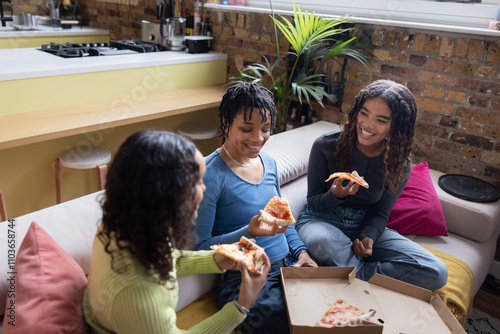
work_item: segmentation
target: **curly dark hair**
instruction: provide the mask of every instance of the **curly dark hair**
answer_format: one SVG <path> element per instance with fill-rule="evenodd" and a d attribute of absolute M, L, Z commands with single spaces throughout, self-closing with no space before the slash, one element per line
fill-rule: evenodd
<path fill-rule="evenodd" d="M 357 142 L 356 122 L 358 114 L 366 101 L 371 98 L 380 97 L 387 103 L 392 112 L 392 120 L 390 129 L 386 143 L 386 148 L 384 161 L 386 168 L 386 182 L 390 193 L 395 193 L 404 179 L 404 172 L 407 167 L 407 163 L 411 163 L 410 155 L 413 149 L 414 132 L 414 128 L 417 112 L 417 108 L 415 100 L 410 90 L 406 87 L 398 83 L 388 80 L 377 80 L 361 90 L 355 98 L 350 110 L 346 116 L 342 131 L 339 137 L 335 157 L 338 163 L 345 168 L 348 168 L 350 160 L 351 154 Z"/>
<path fill-rule="evenodd" d="M 239 83 L 229 88 L 223 97 L 219 109 L 219 114 L 221 135 L 226 137 L 236 115 L 240 112 L 244 112 L 244 119 L 249 121 L 252 117 L 252 108 L 258 108 L 262 121 L 267 121 L 267 111 L 269 111 L 271 120 L 271 130 L 274 126 L 276 121 L 277 113 L 276 107 L 274 103 L 272 92 L 264 87 L 254 83 L 248 83 Z"/>
<path fill-rule="evenodd" d="M 195 159 L 196 147 L 191 141 L 179 135 L 163 131 L 145 130 L 131 135 L 120 147 L 109 169 L 105 190 L 105 195 L 101 203 L 103 211 L 102 229 L 98 235 L 107 253 L 111 254 L 113 270 L 120 271 L 114 267 L 114 252 L 110 242 L 114 238 L 119 249 L 128 251 L 142 263 L 150 274 L 158 273 L 161 282 L 174 279 L 169 274 L 173 269 L 173 248 L 185 249 L 192 241 L 190 236 L 196 227 L 192 219 L 196 209 L 195 196 L 195 186 L 199 179 L 199 166 Z"/>

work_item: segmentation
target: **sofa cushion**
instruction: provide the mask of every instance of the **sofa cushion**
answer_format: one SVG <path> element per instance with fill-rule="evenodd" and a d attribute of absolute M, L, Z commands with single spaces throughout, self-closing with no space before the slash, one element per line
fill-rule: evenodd
<path fill-rule="evenodd" d="M 262 150 L 270 154 L 276 161 L 280 177 L 280 184 L 283 185 L 294 179 L 299 177 L 307 173 L 309 155 L 312 145 L 316 138 L 325 133 L 333 131 L 340 131 L 339 125 L 324 121 L 318 121 L 318 122 L 288 131 L 272 135 L 268 141 L 264 146 Z"/>
<path fill-rule="evenodd" d="M 13 228 L 15 235 L 15 255 L 32 222 L 36 221 L 55 241 L 59 245 L 80 265 L 86 275 L 88 273 L 91 257 L 92 243 L 99 223 L 102 217 L 102 211 L 98 201 L 104 191 L 93 193 L 50 207 L 37 211 L 12 219 L 13 224 Z M 7 222 L 0 224 L 0 268 L 7 268 L 9 257 L 8 259 L 7 248 L 3 246 L 8 244 L 8 232 L 9 228 Z M 6 297 L 8 287 L 7 274 L 7 270 L 0 270 L 0 315 L 4 313 Z"/>
<path fill-rule="evenodd" d="M 88 329 L 83 317 L 82 306 L 83 294 L 87 281 L 82 269 L 37 223 L 33 222 L 20 246 L 15 263 L 14 273 L 10 277 L 10 282 L 14 287 L 8 295 L 3 326 L 4 334 L 19 333 L 27 333 L 36 328 L 36 332 L 41 334 L 64 333 L 87 333 Z"/>
<path fill-rule="evenodd" d="M 441 205 L 430 177 L 427 161 L 422 163 L 414 166 L 413 165 L 409 179 L 399 198 L 395 204 L 389 216 L 387 227 L 391 228 L 402 234 L 429 235 L 430 236 L 448 236 L 446 223 Z"/>

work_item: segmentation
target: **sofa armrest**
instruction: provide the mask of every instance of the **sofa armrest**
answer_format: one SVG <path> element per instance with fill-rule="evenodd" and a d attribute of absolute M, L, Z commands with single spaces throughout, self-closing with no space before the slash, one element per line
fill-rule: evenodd
<path fill-rule="evenodd" d="M 433 183 L 442 206 L 447 225 L 448 231 L 466 238 L 479 242 L 483 242 L 487 240 L 500 229 L 500 206 L 498 201 L 493 203 L 479 203 L 461 199 L 449 194 L 440 188 L 438 184 L 439 177 L 445 174 L 431 169 L 429 171 Z"/>

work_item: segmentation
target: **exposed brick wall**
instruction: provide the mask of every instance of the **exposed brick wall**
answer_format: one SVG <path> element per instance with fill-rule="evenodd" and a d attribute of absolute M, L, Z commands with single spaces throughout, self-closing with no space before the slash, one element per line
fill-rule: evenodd
<path fill-rule="evenodd" d="M 372 42 L 369 51 L 377 58 L 368 69 L 357 61 L 349 60 L 346 67 L 346 80 L 342 111 L 346 112 L 357 93 L 370 82 L 383 78 L 394 80 L 408 86 L 415 96 L 419 109 L 416 127 L 416 150 L 412 158 L 416 163 L 427 161 L 431 168 L 444 172 L 465 174 L 483 179 L 500 187 L 500 39 L 459 34 L 427 32 L 401 28 L 358 25 L 363 37 L 367 37 Z M 276 53 L 274 30 L 270 17 L 264 14 L 211 11 L 214 36 L 213 50 L 229 54 L 228 77 L 237 75 L 237 69 L 250 62 L 259 61 L 260 53 L 272 58 Z M 285 39 L 280 35 L 281 53 L 289 50 Z"/>
<path fill-rule="evenodd" d="M 369 49 L 377 58 L 369 69 L 352 60 L 347 61 L 345 93 L 343 99 L 342 112 L 346 111 L 359 90 L 375 79 L 388 78 L 407 85 L 415 95 L 419 109 L 416 127 L 416 150 L 413 157 L 415 162 L 428 161 L 431 168 L 450 173 L 459 173 L 479 177 L 500 187 L 500 39 L 452 33 L 440 33 L 401 28 L 360 25 L 357 26 L 371 42 Z M 213 50 L 228 54 L 228 78 L 238 74 L 237 69 L 249 63 L 261 60 L 261 53 L 272 61 L 276 54 L 274 27 L 268 14 L 244 13 L 205 10 L 203 15 L 210 15 L 214 39 L 212 45 Z M 140 20 L 155 20 L 156 0 L 139 0 L 139 5 L 135 7 L 86 0 L 82 2 L 83 16 L 90 26 L 111 30 L 111 39 L 140 39 Z M 23 6 L 40 6 L 41 0 L 14 0 L 15 8 L 32 8 Z M 280 34 L 279 40 L 282 54 L 289 49 L 285 38 Z M 182 4 L 192 11 L 192 1 L 186 0 Z"/>
<path fill-rule="evenodd" d="M 349 60 L 347 67 L 347 80 L 342 110 L 345 111 L 357 92 L 368 83 L 381 78 L 391 79 L 407 85 L 415 96 L 419 110 L 416 126 L 416 150 L 413 156 L 415 162 L 428 161 L 431 168 L 449 173 L 459 173 L 482 178 L 500 187 L 500 39 L 458 34 L 429 32 L 400 28 L 365 26 L 360 27 L 371 38 L 373 54 L 378 58 L 369 69 Z"/>

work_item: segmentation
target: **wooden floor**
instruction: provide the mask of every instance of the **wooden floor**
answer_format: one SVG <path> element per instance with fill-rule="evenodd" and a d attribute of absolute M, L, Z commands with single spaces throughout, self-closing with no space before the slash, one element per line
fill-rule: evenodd
<path fill-rule="evenodd" d="M 476 295 L 473 301 L 473 307 L 474 307 L 500 320 L 500 296 L 495 295 L 487 292 L 481 288 Z M 499 279 L 496 281 L 500 283 Z"/>

